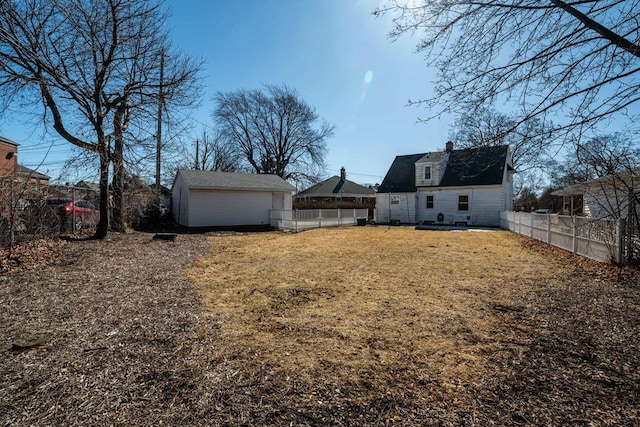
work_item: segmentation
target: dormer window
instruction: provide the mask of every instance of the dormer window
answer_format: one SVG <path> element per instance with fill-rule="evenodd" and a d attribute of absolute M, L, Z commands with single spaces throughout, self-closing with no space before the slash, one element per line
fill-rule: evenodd
<path fill-rule="evenodd" d="M 427 180 L 431 180 L 432 172 L 431 166 L 430 165 L 426 165 L 425 167 L 424 165 L 424 179 Z"/>

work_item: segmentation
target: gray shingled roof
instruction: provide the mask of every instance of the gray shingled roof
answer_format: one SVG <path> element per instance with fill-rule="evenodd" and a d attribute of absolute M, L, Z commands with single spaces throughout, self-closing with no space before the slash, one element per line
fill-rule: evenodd
<path fill-rule="evenodd" d="M 180 169 L 177 174 L 181 174 L 190 189 L 208 189 L 231 190 L 283 191 L 286 192 L 295 190 L 295 187 L 288 183 L 282 178 L 276 175 L 239 173 L 208 171 L 190 170 Z"/>
<path fill-rule="evenodd" d="M 297 196 L 316 197 L 330 197 L 341 192 L 342 195 L 353 195 L 374 197 L 375 193 L 373 189 L 363 186 L 348 180 L 343 180 L 338 176 L 333 176 L 305 190 L 298 193 Z"/>
<path fill-rule="evenodd" d="M 32 178 L 45 180 L 49 180 L 50 178 L 49 176 L 45 175 L 34 170 L 28 168 L 21 165 L 18 165 L 18 175 L 22 177 L 28 178 Z"/>
<path fill-rule="evenodd" d="M 450 151 L 443 178 L 438 187 L 447 187 L 477 185 L 497 185 L 502 183 L 508 150 L 508 146 L 493 146 Z M 415 184 L 415 163 L 424 157 L 426 153 L 410 155 L 397 156 L 391 166 L 378 190 L 379 193 L 409 192 L 417 191 Z"/>
<path fill-rule="evenodd" d="M 575 196 L 582 195 L 591 191 L 610 191 L 616 188 L 630 187 L 635 190 L 636 189 L 640 190 L 640 167 L 624 170 L 612 175 L 608 175 L 579 183 L 555 191 L 550 194 L 557 196 Z"/>
<path fill-rule="evenodd" d="M 378 193 L 390 193 L 413 192 L 417 191 L 415 184 L 415 163 L 427 154 L 425 153 L 418 154 L 397 156 L 394 161 L 378 189 Z"/>

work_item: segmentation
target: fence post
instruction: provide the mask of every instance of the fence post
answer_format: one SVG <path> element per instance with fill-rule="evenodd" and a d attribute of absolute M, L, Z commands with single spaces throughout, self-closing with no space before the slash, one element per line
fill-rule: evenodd
<path fill-rule="evenodd" d="M 529 237 L 533 237 L 534 233 L 533 234 L 534 221 L 534 217 L 533 213 L 529 213 L 530 219 L 530 232 Z"/>
<path fill-rule="evenodd" d="M 518 212 L 518 224 L 517 222 L 518 228 L 518 234 L 522 235 L 521 230 L 521 212 Z M 515 221 L 515 216 L 514 219 Z"/>
<path fill-rule="evenodd" d="M 572 216 L 572 251 L 573 253 L 577 253 L 577 224 L 575 216 Z"/>
<path fill-rule="evenodd" d="M 626 235 L 625 224 L 625 219 L 617 219 L 616 230 L 618 234 L 616 239 L 617 243 L 616 261 L 620 266 L 623 262 L 623 260 L 626 261 L 623 256 L 625 251 L 625 239 Z"/>
<path fill-rule="evenodd" d="M 551 244 L 551 216 L 549 215 L 547 215 L 547 244 Z"/>

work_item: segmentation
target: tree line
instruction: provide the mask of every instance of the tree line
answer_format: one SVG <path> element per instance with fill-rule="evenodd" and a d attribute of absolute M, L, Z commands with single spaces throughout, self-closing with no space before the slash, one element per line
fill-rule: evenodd
<path fill-rule="evenodd" d="M 14 108 L 32 112 L 69 144 L 89 155 L 99 175 L 101 216 L 95 237 L 104 237 L 109 229 L 124 230 L 123 192 L 126 175 L 174 143 L 179 151 L 192 153 L 173 164 L 202 169 L 276 174 L 290 180 L 316 182 L 324 173 L 326 142 L 335 132 L 294 89 L 280 84 L 217 93 L 213 100 L 212 126 L 195 141 L 185 142 L 184 136 L 161 141 L 161 124 L 154 136 L 148 133 L 158 123 L 180 123 L 173 115 L 199 105 L 201 60 L 190 57 L 172 45 L 166 26 L 166 10 L 161 0 L 130 1 L 126 0 L 12 0 L 0 4 L 0 115 Z M 640 0 L 597 1 L 593 0 L 540 2 L 532 0 L 480 1 L 455 0 L 443 2 L 392 2 L 373 11 L 375 16 L 390 16 L 395 26 L 389 37 L 394 38 L 410 33 L 420 38 L 416 48 L 438 70 L 433 96 L 409 102 L 426 108 L 425 122 L 448 112 L 458 117 L 451 133 L 459 147 L 509 144 L 518 173 L 515 189 L 541 195 L 545 173 L 553 186 L 638 167 L 637 143 L 628 136 L 639 132 L 637 107 L 640 94 Z M 626 133 L 608 131 L 612 122 L 624 124 Z M 113 195 L 113 221 L 109 224 L 109 187 Z"/>
<path fill-rule="evenodd" d="M 155 156 L 158 170 L 160 162 L 162 122 L 169 120 L 172 112 L 199 105 L 201 61 L 184 54 L 172 45 L 166 26 L 167 15 L 162 1 L 96 0 L 10 0 L 0 3 L 0 115 L 14 109 L 35 112 L 34 120 L 42 119 L 45 125 L 81 152 L 80 161 L 97 168 L 100 188 L 100 218 L 95 237 L 104 238 L 109 230 L 125 231 L 124 189 L 127 176 L 140 164 Z M 302 100 L 294 90 L 284 85 L 267 85 L 260 89 L 218 93 L 215 99 L 217 106 L 213 115 L 217 128 L 211 135 L 204 134 L 193 165 L 197 168 L 221 170 L 249 170 L 256 173 L 274 173 L 286 179 L 315 179 L 323 173 L 326 140 L 333 135 L 333 126 L 323 121 L 317 126 L 318 116 L 313 108 Z M 149 135 L 148 129 L 158 128 L 156 135 Z"/>

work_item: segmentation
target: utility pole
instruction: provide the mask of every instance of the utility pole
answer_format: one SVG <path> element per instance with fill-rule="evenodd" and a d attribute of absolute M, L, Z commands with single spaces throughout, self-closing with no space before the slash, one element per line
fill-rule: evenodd
<path fill-rule="evenodd" d="M 194 170 L 198 170 L 200 169 L 199 164 L 199 139 L 196 139 L 196 147 Z"/>
<path fill-rule="evenodd" d="M 156 136 L 157 140 L 156 163 L 156 191 L 158 206 L 160 209 L 161 181 L 161 156 L 162 134 L 162 113 L 164 100 L 163 89 L 164 67 L 164 50 L 160 50 L 160 71 L 159 94 L 158 104 L 157 123 L 157 129 Z"/>

